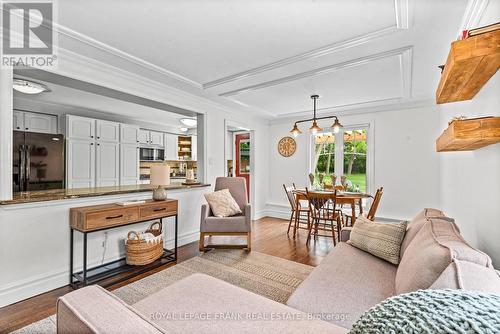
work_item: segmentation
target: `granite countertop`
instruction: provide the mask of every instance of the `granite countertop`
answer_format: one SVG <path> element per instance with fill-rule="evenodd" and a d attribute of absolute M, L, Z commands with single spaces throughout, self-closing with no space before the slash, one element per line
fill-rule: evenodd
<path fill-rule="evenodd" d="M 23 192 L 13 193 L 13 200 L 8 200 L 0 201 L 0 205 L 18 204 L 27 203 L 48 201 L 92 197 L 121 194 L 144 192 L 150 191 L 156 187 L 149 184 L 141 184 L 139 185 L 118 186 L 110 187 L 98 187 L 88 188 L 66 189 L 60 189 L 42 190 Z M 180 182 L 173 182 L 169 185 L 163 187 L 168 190 L 197 188 L 210 186 L 210 184 L 206 184 L 184 185 Z"/>

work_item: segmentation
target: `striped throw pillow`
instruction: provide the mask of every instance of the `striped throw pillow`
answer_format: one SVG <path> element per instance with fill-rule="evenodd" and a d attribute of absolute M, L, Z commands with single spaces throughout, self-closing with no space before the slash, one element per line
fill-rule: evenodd
<path fill-rule="evenodd" d="M 381 223 L 370 221 L 364 215 L 357 218 L 350 235 L 350 240 L 346 242 L 355 247 L 394 264 L 398 264 L 400 260 L 400 248 L 406 232 L 407 222 L 393 223 Z"/>

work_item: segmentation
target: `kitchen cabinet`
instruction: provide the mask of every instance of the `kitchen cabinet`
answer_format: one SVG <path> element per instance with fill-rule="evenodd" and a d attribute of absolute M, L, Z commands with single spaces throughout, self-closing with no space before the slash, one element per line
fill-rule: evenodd
<path fill-rule="evenodd" d="M 132 144 L 136 145 L 139 141 L 139 127 L 134 125 L 124 124 L 120 124 L 120 143 L 123 144 Z"/>
<path fill-rule="evenodd" d="M 195 135 L 194 134 L 191 138 L 191 160 L 197 160 L 197 136 Z"/>
<path fill-rule="evenodd" d="M 42 133 L 57 134 L 57 115 L 52 115 L 40 113 L 29 112 L 14 110 L 13 115 L 13 128 L 14 130 L 30 132 Z"/>
<path fill-rule="evenodd" d="M 96 120 L 96 140 L 102 141 L 118 143 L 120 139 L 119 128 L 119 123 L 101 120 Z"/>
<path fill-rule="evenodd" d="M 165 135 L 166 157 L 165 161 L 166 160 L 178 160 L 178 136 L 173 134 L 167 133 Z"/>
<path fill-rule="evenodd" d="M 164 146 L 164 135 L 162 132 L 150 131 L 150 144 L 158 146 Z"/>
<path fill-rule="evenodd" d="M 66 146 L 66 165 L 67 183 L 66 181 L 67 188 L 95 187 L 95 173 L 96 169 L 95 160 L 96 156 L 95 149 L 95 142 L 87 140 L 69 139 Z"/>
<path fill-rule="evenodd" d="M 95 119 L 82 117 L 78 116 L 68 115 L 66 117 L 66 137 L 70 139 L 80 139 L 93 140 L 95 137 L 95 125 L 96 123 Z"/>
<path fill-rule="evenodd" d="M 120 144 L 120 185 L 134 185 L 139 183 L 139 149 L 136 144 Z"/>
<path fill-rule="evenodd" d="M 138 140 L 140 144 L 149 144 L 150 142 L 150 131 L 142 129 L 140 129 L 138 133 Z"/>
<path fill-rule="evenodd" d="M 111 142 L 96 142 L 96 158 L 95 162 L 96 174 L 96 187 L 114 186 L 118 186 L 120 181 L 119 174 L 120 153 L 119 148 L 119 144 Z"/>
<path fill-rule="evenodd" d="M 13 113 L 13 129 L 15 130 L 24 131 L 24 112 L 16 110 L 14 110 Z"/>

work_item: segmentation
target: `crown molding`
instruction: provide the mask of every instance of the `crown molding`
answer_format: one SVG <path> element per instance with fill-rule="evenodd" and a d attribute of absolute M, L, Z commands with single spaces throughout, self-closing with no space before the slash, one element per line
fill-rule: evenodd
<path fill-rule="evenodd" d="M 202 84 L 203 89 L 211 88 L 228 83 L 252 77 L 264 72 L 298 62 L 308 60 L 338 52 L 367 43 L 377 38 L 403 30 L 408 29 L 409 23 L 409 13 L 408 0 L 394 0 L 395 21 L 394 25 L 349 39 L 334 43 L 297 55 L 286 58 L 261 66 L 237 73 Z"/>
<path fill-rule="evenodd" d="M 261 89 L 301 79 L 305 78 L 312 77 L 334 72 L 343 69 L 358 66 L 372 62 L 376 60 L 393 56 L 398 56 L 403 57 L 409 61 L 400 61 L 400 65 L 405 67 L 405 71 L 408 66 L 403 66 L 411 61 L 411 54 L 412 46 L 404 47 L 354 59 L 343 62 L 322 67 L 296 74 L 257 84 L 222 93 L 218 96 L 230 97 L 244 93 Z M 411 80 L 411 69 L 410 72 L 405 75 L 404 81 Z M 411 89 L 411 84 L 406 83 L 406 90 Z M 410 93 L 407 95 L 411 95 L 411 91 Z"/>
<path fill-rule="evenodd" d="M 469 0 L 466 7 L 460 26 L 457 33 L 457 37 L 461 38 L 463 31 L 475 28 L 479 25 L 481 19 L 489 3 L 489 0 Z"/>
<path fill-rule="evenodd" d="M 141 58 L 135 56 L 97 40 L 91 37 L 76 31 L 60 24 L 54 23 L 54 30 L 59 34 L 73 39 L 92 47 L 113 55 L 140 66 L 161 74 L 188 84 L 197 88 L 202 88 L 201 84 L 184 76 L 149 62 Z"/>
<path fill-rule="evenodd" d="M 409 29 L 409 11 L 408 0 L 394 0 L 395 15 L 396 21 L 396 27 L 399 29 Z"/>
<path fill-rule="evenodd" d="M 52 27 L 44 23 L 41 25 L 47 28 L 51 28 L 58 34 L 54 37 L 58 40 L 60 35 L 65 36 L 79 42 L 112 55 L 139 66 L 153 71 L 166 76 L 172 79 L 177 80 L 200 89 L 203 88 L 202 84 L 188 78 L 179 74 L 154 64 L 116 48 L 70 28 L 56 22 L 52 21 Z M 38 26 L 40 22 L 35 22 L 30 15 L 29 20 Z M 14 15 L 21 16 L 14 12 Z M 3 8 L 0 9 L 3 13 Z"/>

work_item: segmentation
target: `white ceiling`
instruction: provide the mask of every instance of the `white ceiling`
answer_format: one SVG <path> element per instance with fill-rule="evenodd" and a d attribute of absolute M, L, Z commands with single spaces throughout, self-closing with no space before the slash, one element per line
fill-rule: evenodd
<path fill-rule="evenodd" d="M 455 39 L 465 17 L 469 19 L 466 26 L 482 23 L 481 18 L 491 21 L 499 20 L 498 1 L 474 0 L 271 0 L 250 1 L 246 0 L 178 1 L 171 0 L 129 1 L 118 2 L 109 0 L 66 0 L 58 2 L 59 38 L 60 46 L 172 85 L 230 107 L 274 118 L 301 114 L 311 109 L 310 94 L 319 94 L 322 98 L 318 101 L 321 112 L 341 110 L 346 113 L 371 106 L 425 102 L 432 103 L 440 74 L 437 66 L 445 62 L 450 43 Z"/>

